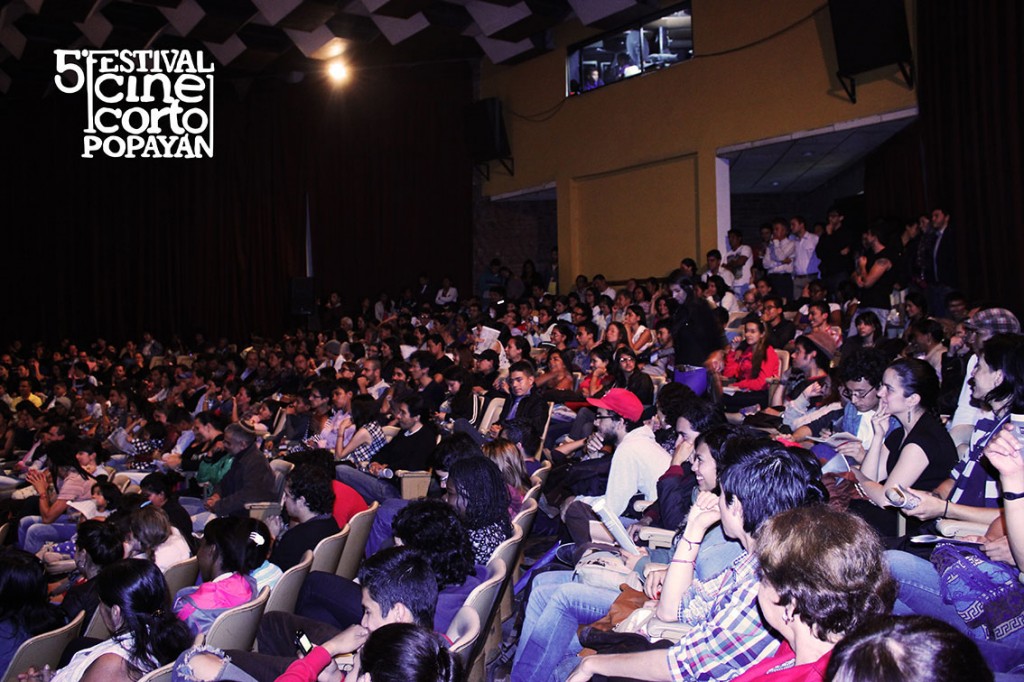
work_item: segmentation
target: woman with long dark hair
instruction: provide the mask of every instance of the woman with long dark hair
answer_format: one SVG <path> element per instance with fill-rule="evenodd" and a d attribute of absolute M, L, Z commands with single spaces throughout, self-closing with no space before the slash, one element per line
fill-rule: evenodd
<path fill-rule="evenodd" d="M 76 653 L 67 666 L 57 671 L 51 682 L 133 682 L 149 672 L 172 661 L 192 643 L 192 636 L 187 626 L 176 618 L 171 610 L 167 585 L 161 572 L 152 562 L 140 559 L 128 559 L 109 565 L 98 576 L 100 603 L 99 612 L 105 624 L 113 634 L 108 640 Z"/>
<path fill-rule="evenodd" d="M 396 623 L 386 625 L 376 630 L 369 636 L 360 653 L 361 674 L 359 680 L 363 682 L 459 682 L 463 679 L 460 660 L 449 649 L 443 637 L 422 627 L 408 623 Z"/>
<path fill-rule="evenodd" d="M 35 555 L 13 548 L 7 548 L 0 552 L 0 669 L 6 670 L 11 659 L 21 644 L 30 637 L 55 629 L 64 624 L 64 616 L 61 610 L 49 604 L 45 566 Z"/>
<path fill-rule="evenodd" d="M 723 394 L 723 403 L 727 412 L 736 412 L 745 407 L 753 405 L 767 406 L 768 400 L 767 384 L 770 379 L 779 378 L 780 362 L 774 348 L 768 344 L 765 325 L 760 319 L 751 319 L 744 323 L 743 339 L 736 349 L 726 353 L 724 365 L 720 376 L 729 383 L 729 387 L 735 390 Z"/>

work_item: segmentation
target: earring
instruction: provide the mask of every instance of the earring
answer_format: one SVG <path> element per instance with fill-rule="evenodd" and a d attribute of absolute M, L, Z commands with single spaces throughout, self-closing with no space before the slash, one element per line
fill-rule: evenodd
<path fill-rule="evenodd" d="M 908 410 L 907 420 L 908 424 L 911 420 L 912 418 L 912 410 Z"/>

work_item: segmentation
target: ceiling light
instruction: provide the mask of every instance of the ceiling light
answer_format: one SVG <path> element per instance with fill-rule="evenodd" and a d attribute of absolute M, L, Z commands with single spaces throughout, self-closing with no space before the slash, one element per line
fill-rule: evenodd
<path fill-rule="evenodd" d="M 341 59 L 332 60 L 328 65 L 327 72 L 330 79 L 336 83 L 341 83 L 347 81 L 350 75 L 348 67 Z"/>

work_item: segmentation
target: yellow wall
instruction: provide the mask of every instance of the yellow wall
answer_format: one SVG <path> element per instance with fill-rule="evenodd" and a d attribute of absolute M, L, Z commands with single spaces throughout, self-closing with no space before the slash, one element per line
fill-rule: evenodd
<path fill-rule="evenodd" d="M 824 4 L 821 0 L 693 0 L 695 60 L 569 99 L 564 99 L 566 46 L 596 33 L 573 23 L 556 30 L 556 50 L 516 66 L 483 65 L 479 95 L 501 98 L 515 163 L 515 177 L 496 169 L 483 191 L 490 196 L 539 187 L 553 181 L 557 184 L 561 285 L 566 288 L 577 274 L 601 272 L 612 279 L 666 273 L 684 256 L 701 257 L 717 240 L 715 157 L 719 148 L 916 106 L 916 94 L 905 87 L 893 66 L 858 79 L 858 103 L 850 103 L 834 76 L 836 68 L 827 8 L 771 40 L 728 54 L 701 57 L 758 41 L 802 19 Z"/>

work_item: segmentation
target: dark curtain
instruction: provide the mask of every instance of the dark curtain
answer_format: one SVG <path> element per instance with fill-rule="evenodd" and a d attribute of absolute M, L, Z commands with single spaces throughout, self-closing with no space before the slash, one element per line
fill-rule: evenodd
<path fill-rule="evenodd" d="M 301 321 L 288 313 L 291 278 L 305 276 L 305 229 L 308 198 L 317 293 L 339 292 L 350 306 L 358 294 L 393 293 L 415 281 L 418 271 L 450 272 L 460 285 L 471 279 L 472 170 L 463 141 L 462 107 L 471 99 L 470 65 L 454 63 L 364 71 L 348 88 L 334 90 L 313 75 L 297 86 L 271 80 L 255 84 L 241 97 L 229 83 L 217 82 L 213 160 L 80 159 L 85 113 L 84 95 L 53 94 L 40 100 L 0 102 L 3 137 L 0 200 L 3 206 L 3 265 L 0 283 L 5 296 L 0 337 L 50 340 L 63 337 L 88 340 L 98 335 L 119 342 L 149 329 L 165 340 L 171 333 L 225 335 L 244 340 L 251 334 L 278 334 Z"/>
<path fill-rule="evenodd" d="M 1024 2 L 971 2 L 967 0 L 930 0 L 918 3 L 918 43 L 917 66 L 920 115 L 917 127 L 892 142 L 893 147 L 874 155 L 865 169 L 869 210 L 878 210 L 874 217 L 896 214 L 908 217 L 939 206 L 948 210 L 960 255 L 960 285 L 977 303 L 1010 307 L 1019 315 L 1024 312 L 1024 276 L 1020 275 L 1024 254 L 1024 190 L 1022 124 L 1024 120 Z"/>

